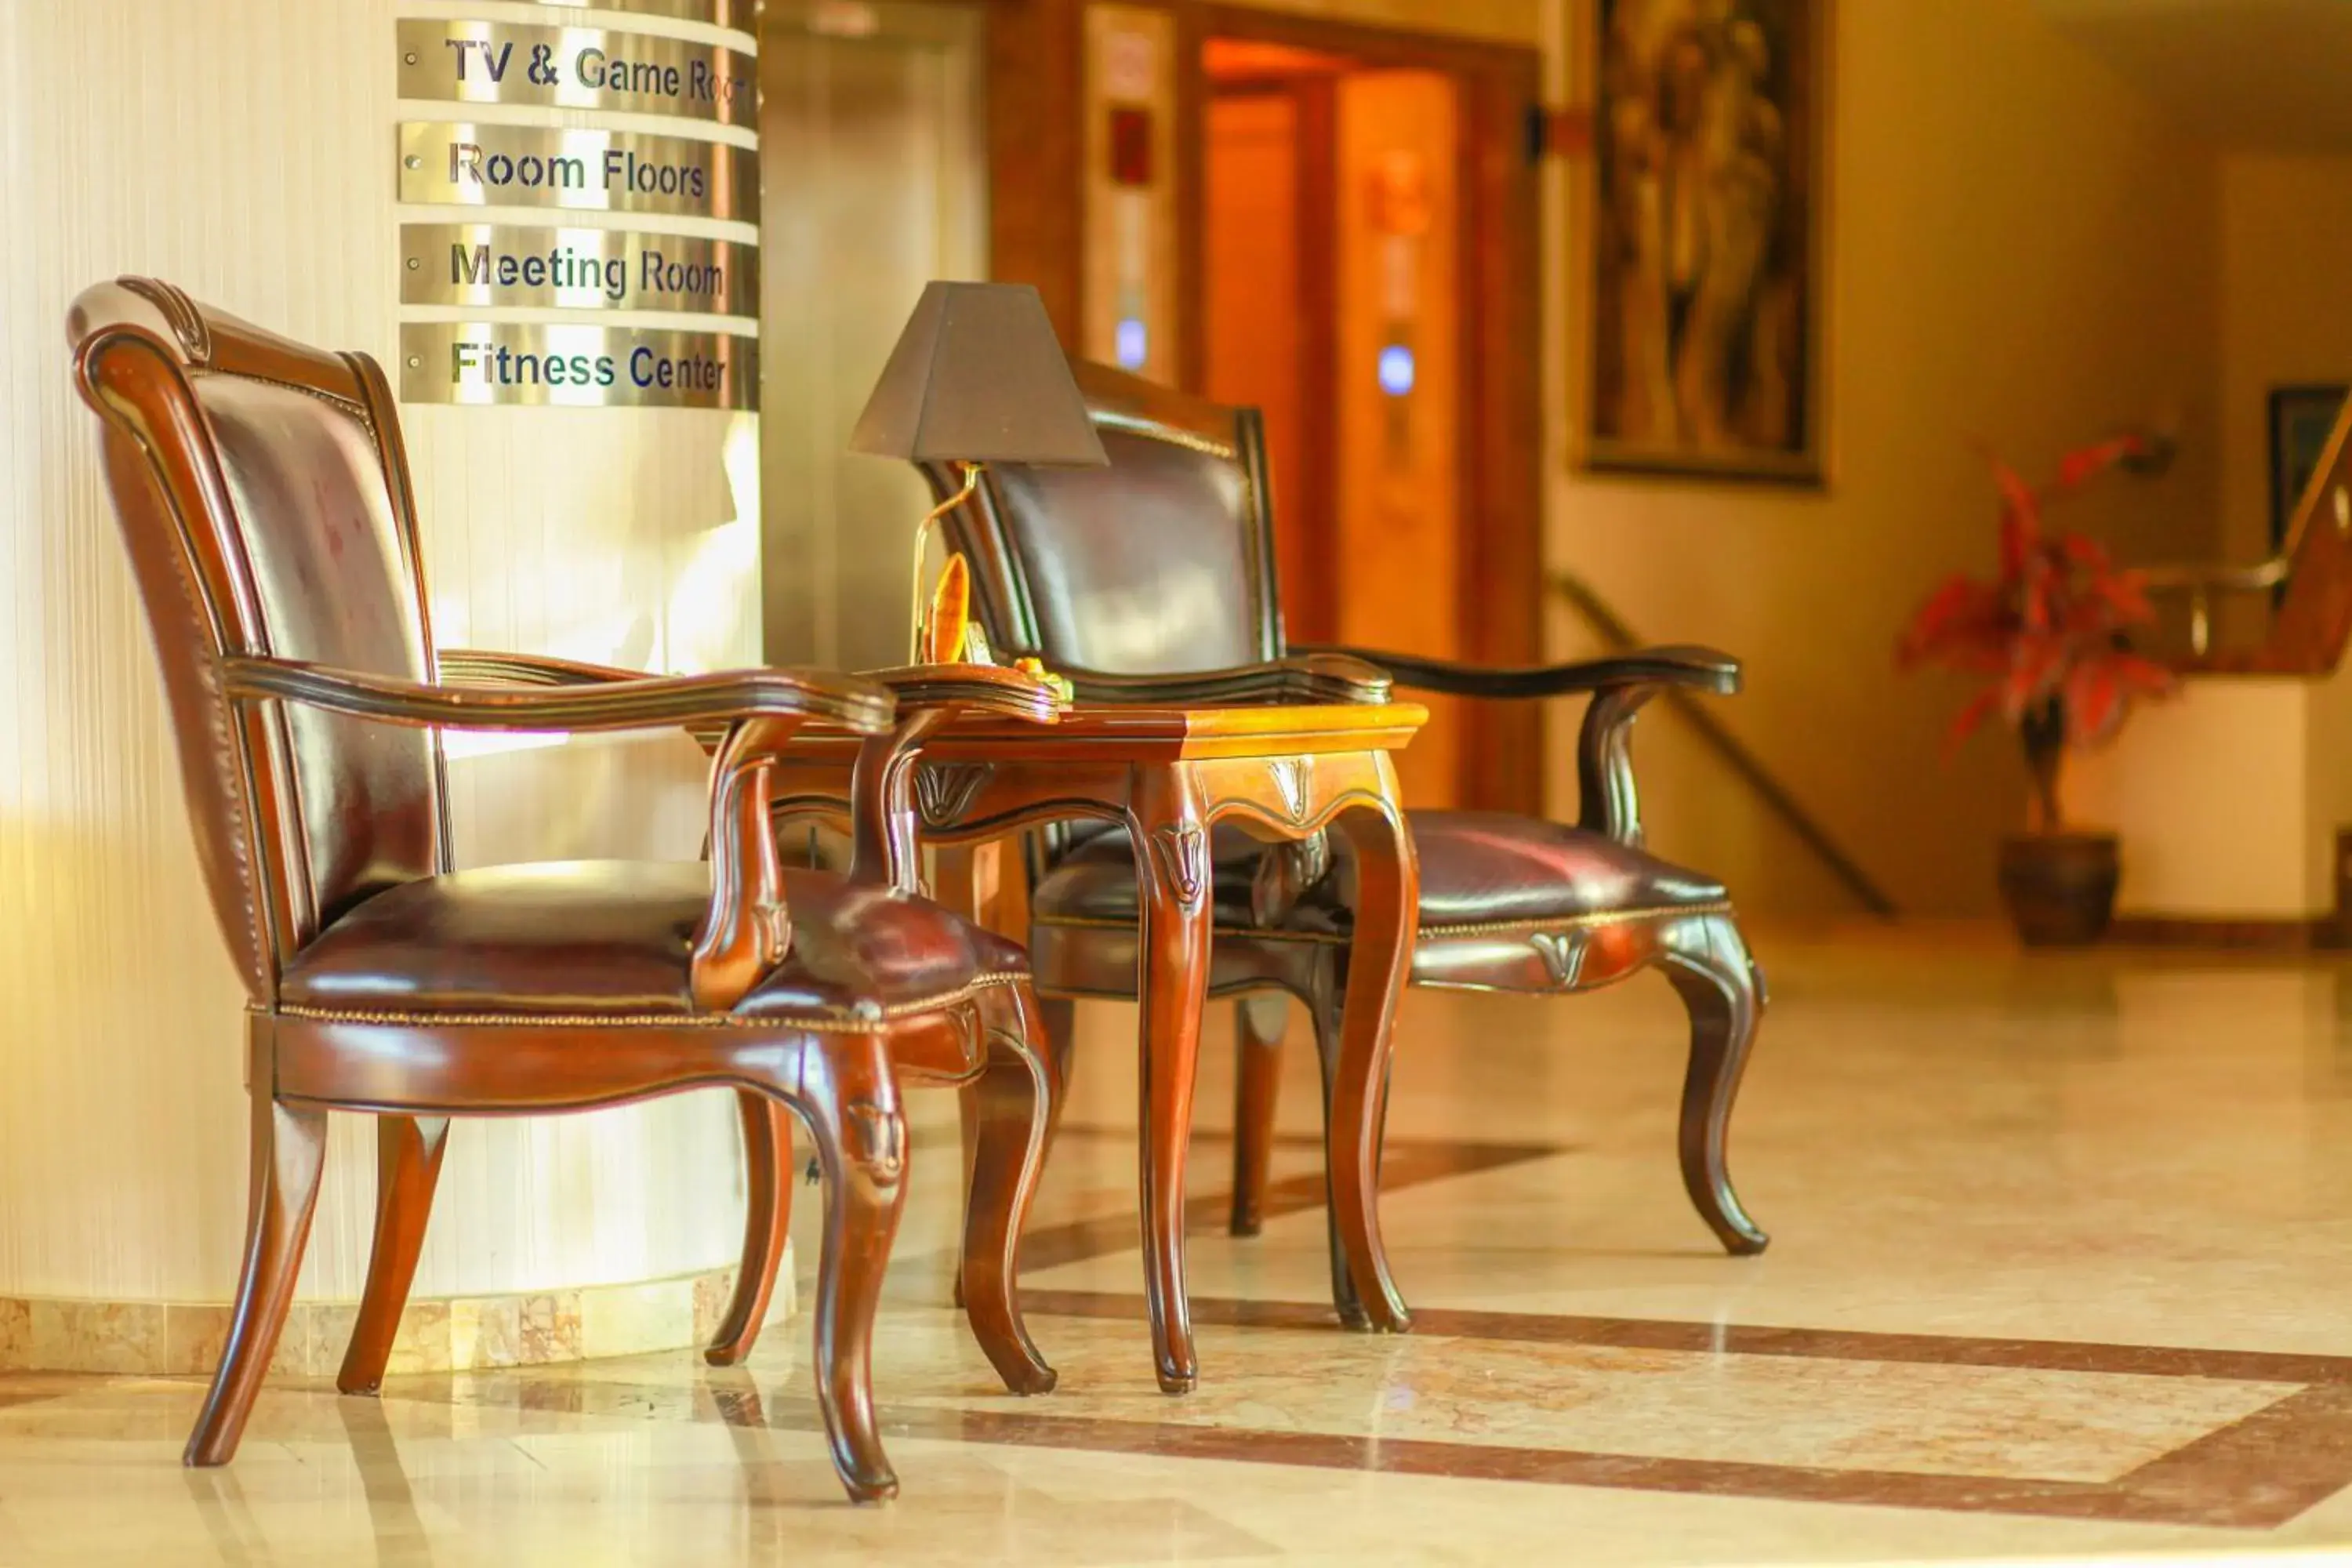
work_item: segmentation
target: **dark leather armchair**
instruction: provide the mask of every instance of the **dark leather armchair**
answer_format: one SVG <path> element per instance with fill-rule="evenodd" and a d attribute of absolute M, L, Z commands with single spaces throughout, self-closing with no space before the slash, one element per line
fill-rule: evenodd
<path fill-rule="evenodd" d="M 1579 754 L 1581 814 L 1574 826 L 1493 812 L 1412 811 L 1421 872 L 1421 923 L 1412 974 L 1415 984 L 1550 995 L 1592 990 L 1654 965 L 1664 969 L 1688 1007 L 1693 1030 L 1680 1131 L 1683 1177 L 1700 1215 L 1730 1252 L 1756 1253 L 1768 1239 L 1741 1209 L 1725 1167 L 1727 1125 L 1765 997 L 1723 885 L 1650 855 L 1644 847 L 1628 742 L 1639 709 L 1669 685 L 1727 694 L 1738 689 L 1738 662 L 1711 649 L 1675 647 L 1545 668 L 1489 670 L 1367 649 L 1286 647 L 1276 601 L 1272 527 L 1260 417 L 1087 364 L 1078 374 L 1112 466 L 1089 471 L 995 466 L 950 525 L 972 564 L 976 600 L 993 646 L 1073 675 L 1082 700 L 1152 702 L 1379 700 L 1389 685 L 1501 700 L 1588 695 Z M 1314 843 L 1273 850 L 1237 834 L 1216 842 L 1212 994 L 1287 992 L 1307 1005 L 1328 1079 L 1350 917 L 1349 868 Z M 1062 828 L 1032 847 L 1032 951 L 1053 1030 L 1068 1038 L 1067 997 L 1132 995 L 1137 904 L 1130 852 L 1116 834 Z M 1282 1019 L 1244 1001 L 1233 1231 L 1249 1235 L 1261 1223 Z M 1344 1268 L 1333 1279 L 1343 1315 L 1354 1311 Z M 944 499 L 951 476 L 928 475 Z"/>
<path fill-rule="evenodd" d="M 197 305 L 168 285 L 131 279 L 86 291 L 71 315 L 79 391 L 103 419 L 105 465 L 167 687 L 186 795 L 215 912 L 247 991 L 253 1181 L 248 1247 L 223 1358 L 185 1454 L 191 1465 L 232 1458 L 284 1321 L 319 1187 L 330 1109 L 375 1114 L 381 1141 L 377 1226 L 365 1296 L 338 1384 L 348 1394 L 377 1388 L 415 1269 L 451 1115 L 569 1112 L 695 1087 L 735 1087 L 751 1115 L 795 1111 L 808 1125 L 828 1194 L 815 1316 L 819 1398 L 842 1480 L 861 1500 L 896 1491 L 872 1410 L 867 1365 L 873 1311 L 906 1192 L 900 1074 L 985 1086 L 989 1117 L 967 1236 L 964 1278 L 973 1329 L 1011 1388 L 1043 1393 L 1054 1378 L 1025 1334 L 1013 1289 L 1013 1254 L 1055 1106 L 1054 1066 L 1034 1045 L 1026 960 L 1019 949 L 908 893 L 910 867 L 872 852 L 846 877 L 781 870 L 768 829 L 769 773 L 781 746 L 810 723 L 863 734 L 859 791 L 880 799 L 903 784 L 904 708 L 941 695 L 802 669 L 648 679 L 503 654 L 436 658 L 395 405 L 379 366 L 364 355 L 317 353 Z M 616 861 L 451 868 L 438 729 L 605 730 L 684 724 L 714 742 L 708 864 Z M 750 1256 L 772 1261 L 782 1234 L 782 1172 L 753 1173 Z M 765 1305 L 764 1277 L 740 1286 L 714 1358 L 740 1355 Z M 946 697 L 1052 717 L 1050 701 L 1010 683 Z"/>

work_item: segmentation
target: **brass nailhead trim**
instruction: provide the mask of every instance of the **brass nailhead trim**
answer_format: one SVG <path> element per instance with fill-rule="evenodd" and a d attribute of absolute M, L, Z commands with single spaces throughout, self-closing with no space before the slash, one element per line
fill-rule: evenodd
<path fill-rule="evenodd" d="M 186 367 L 185 373 L 191 381 L 215 378 L 270 386 L 301 395 L 321 402 L 352 418 L 373 433 L 374 425 L 365 405 L 320 388 L 245 371 L 226 371 L 207 364 Z"/>
<path fill-rule="evenodd" d="M 1596 912 L 1585 915 L 1516 921 L 1477 922 L 1421 927 L 1416 940 L 1442 940 L 1450 938 L 1508 934 L 1538 935 L 1552 931 L 1592 928 L 1639 920 L 1734 913 L 1732 905 L 1727 900 L 1697 904 Z M 1259 940 L 1314 942 L 1345 945 L 1353 938 L 1332 933 L 1282 931 L 1213 925 L 1213 934 Z M 1036 925 L 1077 929 L 1136 931 L 1136 922 L 1098 918 L 1039 916 L 1032 922 Z"/>
<path fill-rule="evenodd" d="M 1351 939 L 1330 933 L 1260 929 L 1212 924 L 1213 935 L 1230 936 L 1265 941 L 1344 944 Z M 1033 925 L 1059 928 L 1119 931 L 1132 933 L 1138 930 L 1136 921 L 1081 917 L 1056 917 L 1033 916 Z"/>
<path fill-rule="evenodd" d="M 1706 903 L 1592 912 L 1586 915 L 1513 921 L 1475 922 L 1422 928 L 1420 934 L 1425 938 L 1437 938 L 1517 933 L 1539 934 L 1547 931 L 1593 928 L 1636 920 L 1733 913 L 1729 900 L 1713 900 Z"/>
<path fill-rule="evenodd" d="M 907 1016 L 943 1009 L 974 999 L 983 989 L 1016 984 L 1024 977 L 1014 974 L 982 975 L 951 993 L 877 1009 L 869 1018 L 835 1008 L 818 1016 L 748 1016 L 709 1013 L 606 1013 L 566 1014 L 401 1012 L 321 1008 L 289 1004 L 270 1009 L 249 1009 L 260 1015 L 318 1022 L 410 1026 L 585 1027 L 643 1026 L 723 1029 L 798 1028 L 812 1032 L 852 1034 L 872 1032 L 877 1026 Z"/>

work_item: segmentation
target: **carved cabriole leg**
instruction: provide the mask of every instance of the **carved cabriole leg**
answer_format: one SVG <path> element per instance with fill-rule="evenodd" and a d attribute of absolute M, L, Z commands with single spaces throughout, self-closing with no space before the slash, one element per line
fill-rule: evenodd
<path fill-rule="evenodd" d="M 737 1091 L 745 1158 L 746 1185 L 745 1240 L 730 1302 L 704 1357 L 713 1366 L 736 1366 L 749 1356 L 762 1328 L 786 1246 L 791 1213 L 793 1178 L 790 1130 L 784 1107 L 766 1093 L 750 1089 Z"/>
<path fill-rule="evenodd" d="M 1327 1191 L 1327 1235 L 1333 1303 L 1343 1327 L 1368 1332 L 1371 1325 L 1355 1285 L 1339 1229 L 1338 1206 L 1332 1194 L 1340 1147 L 1334 1113 L 1334 1093 L 1339 1070 L 1341 1005 L 1345 993 L 1347 967 L 1345 950 L 1333 950 L 1315 985 L 1316 994 L 1307 1003 L 1323 1090 Z"/>
<path fill-rule="evenodd" d="M 1698 1212 L 1730 1254 L 1750 1255 L 1763 1251 L 1769 1238 L 1742 1209 L 1729 1178 L 1726 1152 L 1729 1120 L 1764 1004 L 1760 977 L 1732 917 L 1713 915 L 1679 922 L 1665 934 L 1662 962 L 1691 1016 L 1692 1040 L 1680 1121 L 1680 1158 L 1685 1186 Z"/>
<path fill-rule="evenodd" d="M 201 1467 L 224 1464 L 234 1456 L 269 1364 L 289 1305 L 318 1193 L 325 1152 L 326 1114 L 320 1108 L 276 1102 L 267 1062 L 257 1062 L 252 1082 L 251 1174 L 247 1246 L 224 1354 L 183 1457 L 185 1464 Z M 268 1026 L 256 1020 L 257 1036 Z"/>
<path fill-rule="evenodd" d="M 814 1327 L 817 1394 L 836 1468 L 855 1501 L 880 1500 L 896 1496 L 898 1483 L 881 1446 L 872 1401 L 870 1369 L 873 1321 L 885 1270 L 905 1203 L 906 1125 L 886 1044 L 879 1036 L 838 1034 L 814 1037 L 805 1055 L 796 1107 L 808 1124 L 824 1180 L 827 1212 L 818 1274 Z"/>
<path fill-rule="evenodd" d="M 1055 1058 L 1056 1079 L 1063 1103 L 1066 1104 L 1075 1069 L 1076 1002 L 1068 997 L 1045 997 L 1036 999 L 1035 1013 L 1043 1045 Z"/>
<path fill-rule="evenodd" d="M 1287 999 L 1278 992 L 1244 996 L 1235 1004 L 1236 1073 L 1234 1183 L 1228 1231 L 1234 1237 L 1255 1237 L 1262 1231 L 1265 1194 L 1269 1183 Z"/>
<path fill-rule="evenodd" d="M 1050 1058 L 1057 1096 L 1047 1152 L 1050 1156 L 1052 1138 L 1058 1131 L 1062 1107 L 1066 1106 L 1075 1059 L 1075 1001 L 1066 997 L 1037 997 L 1032 991 L 1026 1005 L 1034 1033 L 1029 1037 L 1040 1050 Z M 976 1084 L 960 1089 L 960 1125 L 966 1212 L 970 1213 L 971 1182 L 979 1146 L 981 1112 Z M 951 1285 L 951 1304 L 960 1310 L 967 1306 L 960 1268 Z"/>
<path fill-rule="evenodd" d="M 1189 764 L 1138 765 L 1132 801 L 1140 911 L 1141 1092 L 1141 1207 L 1148 1304 L 1160 1387 L 1171 1394 L 1195 1387 L 1197 1373 L 1184 1281 L 1184 1189 L 1199 1033 L 1206 990 L 1211 929 L 1209 847 L 1195 779 Z"/>
<path fill-rule="evenodd" d="M 377 1119 L 378 1165 L 375 1226 L 369 1268 L 357 1318 L 337 1380 L 338 1390 L 348 1394 L 373 1394 L 380 1388 L 417 1264 L 446 1147 L 449 1119 L 386 1115 Z"/>
<path fill-rule="evenodd" d="M 933 897 L 940 905 L 984 929 L 993 900 L 999 855 L 994 842 L 940 847 L 935 850 Z M 959 1089 L 960 1180 L 966 1215 L 971 1212 L 972 1173 L 979 1145 L 981 1111 L 977 1084 L 967 1084 Z M 914 776 L 919 793 L 948 789 L 946 771 L 936 768 Z M 967 1305 L 961 1266 L 950 1280 L 950 1300 L 960 1310 Z M 941 816 L 952 816 L 955 812 L 942 808 Z M 978 772 L 984 784 L 986 769 Z"/>
<path fill-rule="evenodd" d="M 1342 813 L 1335 826 L 1344 834 L 1356 859 L 1358 890 L 1353 939 L 1348 961 L 1339 1055 L 1330 1098 L 1327 1163 L 1334 1219 L 1369 1328 L 1376 1331 L 1405 1331 L 1411 1316 L 1391 1275 L 1380 1235 L 1377 1207 L 1380 1152 L 1393 1021 L 1409 973 L 1419 905 L 1418 864 L 1401 808 L 1396 805 L 1392 768 L 1384 755 L 1375 759 L 1388 802 L 1381 810 L 1360 805 Z"/>
<path fill-rule="evenodd" d="M 978 1084 L 969 1083 L 958 1087 L 960 1150 L 960 1190 L 962 1195 L 962 1212 L 969 1215 L 972 1205 L 974 1173 L 979 1155 L 982 1112 Z M 961 1262 L 958 1263 L 950 1281 L 950 1306 L 963 1310 L 968 1304 Z"/>
<path fill-rule="evenodd" d="M 1007 1386 L 1013 1394 L 1036 1394 L 1052 1391 L 1057 1380 L 1025 1330 L 1018 1299 L 1017 1252 L 1059 1104 L 1052 1054 L 1042 1046 L 1027 981 L 984 991 L 982 1024 L 988 1062 L 971 1093 L 978 1109 L 978 1145 L 966 1211 L 966 1228 L 960 1282 L 973 1332 Z"/>

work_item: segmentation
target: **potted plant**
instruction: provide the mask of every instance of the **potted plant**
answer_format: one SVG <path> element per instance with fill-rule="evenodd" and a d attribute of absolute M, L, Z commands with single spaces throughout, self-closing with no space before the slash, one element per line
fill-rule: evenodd
<path fill-rule="evenodd" d="M 1982 679 L 1987 683 L 1958 713 L 1950 730 L 1948 752 L 1998 712 L 2020 737 L 2031 783 L 2029 831 L 2004 839 L 1998 871 L 2002 900 L 2025 942 L 2034 945 L 2074 945 L 2097 941 L 2108 925 L 2120 871 L 2114 835 L 2069 829 L 2063 820 L 2060 783 L 2066 750 L 2102 744 L 2116 734 L 2135 700 L 2167 696 L 2176 684 L 2170 669 L 2132 650 L 2127 630 L 2154 618 L 2138 574 L 2116 568 L 2104 546 L 2079 533 L 2048 531 L 2042 511 L 2113 466 L 2143 456 L 2143 438 L 2120 437 L 2069 453 L 2051 482 L 2036 489 L 1999 459 L 1990 459 L 2001 495 L 1999 572 L 1989 583 L 1958 574 L 1923 602 L 1898 646 L 1901 668 L 1938 667 Z"/>

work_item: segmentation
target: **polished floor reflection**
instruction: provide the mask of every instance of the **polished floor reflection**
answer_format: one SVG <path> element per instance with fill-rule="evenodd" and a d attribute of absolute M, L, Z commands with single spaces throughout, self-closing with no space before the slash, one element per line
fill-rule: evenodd
<path fill-rule="evenodd" d="M 1384 1211 L 1392 1259 L 1419 1321 L 1409 1337 L 1347 1335 L 1328 1321 L 1309 1053 L 1295 1028 L 1271 1219 L 1255 1241 L 1222 1234 L 1228 1140 L 1206 1129 L 1195 1144 L 1192 1262 L 1202 1386 L 1181 1400 L 1157 1393 L 1142 1318 L 1134 1216 L 1132 1009 L 1083 1007 L 1079 1082 L 1031 1241 L 1032 1329 L 1063 1377 L 1052 1397 L 1008 1398 L 944 1302 L 951 1221 L 950 1129 L 920 1139 L 877 1373 L 905 1498 L 868 1510 L 844 1503 L 818 1437 L 801 1325 L 772 1331 L 748 1371 L 710 1372 L 689 1352 L 509 1373 L 397 1377 L 379 1403 L 273 1384 L 233 1469 L 190 1475 L 175 1460 L 199 1391 L 192 1381 L 0 1375 L 0 1563 L 826 1563 L 1945 1562 L 2099 1556 L 2189 1561 L 2352 1544 L 2352 974 L 2331 963 L 2117 955 L 2024 960 L 1983 933 L 1764 935 L 1776 996 L 1732 1142 L 1741 1194 L 1775 1239 L 1760 1259 L 1724 1258 L 1683 1199 L 1670 1149 L 1680 1062 L 1679 1007 L 1654 982 L 1574 1004 L 1416 994 L 1406 1005 Z M 1230 1099 L 1221 1019 L 1201 1085 L 1211 1130 Z"/>

